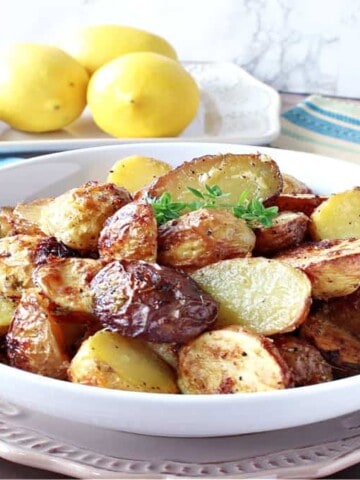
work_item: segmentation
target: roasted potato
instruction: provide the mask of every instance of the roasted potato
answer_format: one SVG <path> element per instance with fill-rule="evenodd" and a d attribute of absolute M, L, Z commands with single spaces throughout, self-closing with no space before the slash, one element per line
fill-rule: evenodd
<path fill-rule="evenodd" d="M 10 325 L 18 302 L 16 300 L 0 295 L 0 336 L 5 335 L 8 331 Z"/>
<path fill-rule="evenodd" d="M 243 155 L 227 153 L 229 154 L 209 155 L 196 158 L 159 177 L 149 188 L 148 193 L 149 197 L 159 197 L 165 192 L 169 192 L 175 201 L 184 202 L 192 202 L 196 198 L 187 188 L 191 187 L 203 191 L 206 185 L 218 185 L 224 192 L 229 194 L 227 201 L 231 204 L 236 204 L 242 192 L 247 191 L 249 200 L 255 197 L 260 198 L 264 201 L 276 197 L 282 190 L 282 176 L 276 163 L 269 157 L 263 154 Z"/>
<path fill-rule="evenodd" d="M 317 298 L 324 299 L 343 296 L 347 295 L 355 291 L 360 285 L 360 239 L 345 239 L 343 240 L 324 240 L 320 242 L 313 242 L 293 248 L 276 256 L 277 259 L 303 271 L 307 274 L 311 281 L 312 285 L 312 295 Z"/>
<path fill-rule="evenodd" d="M 280 212 L 285 211 L 301 212 L 310 217 L 314 210 L 325 201 L 329 197 L 310 194 L 281 194 L 272 201 L 272 204 L 278 207 Z"/>
<path fill-rule="evenodd" d="M 54 307 L 44 294 L 34 289 L 27 289 L 23 294 L 19 304 L 15 311 L 9 331 L 6 337 L 7 348 L 10 365 L 25 370 L 42 375 L 60 379 L 67 379 L 67 369 L 69 365 L 69 359 L 65 350 L 63 335 L 56 318 Z"/>
<path fill-rule="evenodd" d="M 16 208 L 10 207 L 4 207 L 0 209 L 0 238 L 8 236 L 12 236 L 20 234 L 31 235 L 39 235 L 43 234 L 38 226 L 19 215 Z"/>
<path fill-rule="evenodd" d="M 192 269 L 204 266 L 224 259 L 245 256 L 251 252 L 255 243 L 255 236 L 244 220 L 237 218 L 230 212 L 226 210 L 203 208 L 183 215 L 178 219 L 169 221 L 158 227 L 158 262 L 175 268 Z"/>
<path fill-rule="evenodd" d="M 196 336 L 213 325 L 216 319 L 218 311 L 218 304 L 208 295 L 189 277 L 185 274 L 157 264 L 140 261 L 114 261 L 103 268 L 94 278 L 91 283 L 94 297 L 94 313 L 103 325 L 117 331 L 125 336 L 136 337 L 153 342 L 178 343 L 183 343 Z"/>
<path fill-rule="evenodd" d="M 73 382 L 113 389 L 160 393 L 178 393 L 174 371 L 154 352 L 148 347 L 146 343 L 136 339 L 124 337 L 117 333 L 102 330 L 90 337 L 83 343 L 71 362 L 69 370 L 69 378 Z"/>
<path fill-rule="evenodd" d="M 204 333 L 180 349 L 179 353 L 178 384 L 182 393 L 191 394 L 222 394 L 246 392 L 256 392 L 283 389 L 289 386 L 291 381 L 290 370 L 270 339 L 239 326 L 231 326 Z"/>
<path fill-rule="evenodd" d="M 226 260 L 201 268 L 191 275 L 201 288 L 209 294 L 219 303 L 220 307 L 217 323 L 218 326 L 237 324 L 248 328 L 256 332 L 268 335 L 292 331 L 306 319 L 311 303 L 311 284 L 305 274 L 279 261 L 257 257 Z"/>
<path fill-rule="evenodd" d="M 287 249 L 298 245 L 304 240 L 307 230 L 309 219 L 307 216 L 300 212 L 281 212 L 274 220 L 272 226 L 268 227 L 261 226 L 254 228 L 256 239 L 254 251 L 254 254 L 259 255 L 270 256 Z"/>
<path fill-rule="evenodd" d="M 299 338 L 293 335 L 280 335 L 273 338 L 274 344 L 290 369 L 294 387 L 310 385 L 326 382 L 333 380 L 332 368 L 325 360 L 317 349 L 311 344 L 303 338 Z"/>
<path fill-rule="evenodd" d="M 315 209 L 311 216 L 310 232 L 313 240 L 333 239 L 356 238 L 360 239 L 360 186 L 355 189 L 331 195 L 328 199 Z"/>
<path fill-rule="evenodd" d="M 44 264 L 58 258 L 67 258 L 78 257 L 80 256 L 79 252 L 75 250 L 68 247 L 62 242 L 57 241 L 55 237 L 43 237 L 39 242 L 35 251 L 34 252 L 34 262 L 36 266 Z"/>
<path fill-rule="evenodd" d="M 321 353 L 328 363 L 337 369 L 351 372 L 355 375 L 360 373 L 360 339 L 348 330 L 339 325 L 337 325 L 328 317 L 324 311 L 319 311 L 310 315 L 300 328 L 300 334 L 314 345 Z"/>
<path fill-rule="evenodd" d="M 180 345 L 175 343 L 161 343 L 147 342 L 147 344 L 150 348 L 152 350 L 161 358 L 175 370 L 177 369 L 178 363 L 178 354 Z"/>
<path fill-rule="evenodd" d="M 92 314 L 92 302 L 93 300 L 90 285 L 91 281 L 97 273 L 101 270 L 102 266 L 101 262 L 92 259 L 82 258 L 66 258 L 62 259 L 56 259 L 38 267 L 33 271 L 33 280 L 35 284 L 52 302 L 66 311 L 79 312 Z"/>
<path fill-rule="evenodd" d="M 107 219 L 99 237 L 98 248 L 100 257 L 104 262 L 108 262 L 125 259 L 130 260 L 142 260 L 155 263 L 157 254 L 157 224 L 153 210 L 151 206 L 144 202 L 132 202 L 122 207 L 113 215 Z"/>
<path fill-rule="evenodd" d="M 283 184 L 282 193 L 285 194 L 295 195 L 298 194 L 311 194 L 312 192 L 310 188 L 304 183 L 295 177 L 291 175 L 284 173 L 282 173 Z"/>
<path fill-rule="evenodd" d="M 89 182 L 81 187 L 73 189 L 55 198 L 47 205 L 42 208 L 39 227 L 49 236 L 55 236 L 57 240 L 62 242 L 69 247 L 84 252 L 88 252 L 96 249 L 99 235 L 103 227 L 105 220 L 123 206 L 131 201 L 131 195 L 124 189 L 111 184 L 99 184 L 96 182 Z"/>
<path fill-rule="evenodd" d="M 12 207 L 3 207 L 1 208 L 0 209 L 0 238 L 13 235 L 13 220 L 14 216 L 13 212 L 14 208 Z"/>

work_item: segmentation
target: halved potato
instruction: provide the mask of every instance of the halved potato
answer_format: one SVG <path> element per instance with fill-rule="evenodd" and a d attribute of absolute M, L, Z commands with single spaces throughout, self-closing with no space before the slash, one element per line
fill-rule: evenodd
<path fill-rule="evenodd" d="M 125 259 L 130 260 L 142 260 L 152 262 L 156 262 L 157 250 L 157 224 L 153 209 L 148 203 L 142 202 L 132 202 L 122 207 L 113 215 L 107 219 L 99 237 L 98 248 L 101 259 L 106 262 Z"/>
<path fill-rule="evenodd" d="M 2 207 L 0 210 L 0 238 L 8 236 L 12 236 L 20 234 L 33 235 L 38 235 L 42 233 L 39 227 L 35 224 L 29 221 L 25 218 L 18 214 L 17 207 Z"/>
<path fill-rule="evenodd" d="M 229 327 L 204 333 L 181 348 L 179 353 L 178 384 L 182 392 L 188 394 L 223 394 L 249 392 L 256 392 L 283 389 L 291 385 L 290 370 L 271 340 L 263 336 L 239 326 L 229 326 Z"/>
<path fill-rule="evenodd" d="M 311 284 L 305 274 L 285 263 L 260 257 L 225 260 L 202 268 L 190 275 L 198 284 L 219 303 L 220 307 L 217 323 L 218 326 L 237 324 L 266 335 L 292 331 L 306 319 L 311 303 Z"/>
<path fill-rule="evenodd" d="M 65 310 L 76 312 L 92 313 L 92 294 L 90 288 L 91 281 L 103 266 L 99 261 L 93 259 L 81 258 L 65 258 L 61 259 L 55 259 L 47 263 L 36 268 L 33 274 L 33 280 L 36 286 L 43 291 L 46 296 L 53 302 Z"/>
<path fill-rule="evenodd" d="M 60 379 L 66 379 L 67 375 L 67 369 L 69 365 L 69 359 L 66 353 L 62 331 L 57 322 L 55 311 L 54 307 L 44 294 L 34 289 L 28 289 L 23 294 L 14 314 L 10 328 L 6 338 L 7 344 L 7 350 L 10 363 L 14 367 L 42 375 Z"/>
<path fill-rule="evenodd" d="M 41 199 L 37 199 L 30 202 L 17 204 L 14 210 L 14 214 L 15 218 L 17 218 L 19 223 L 24 225 L 28 225 L 28 231 L 31 235 L 31 227 L 36 234 L 36 231 L 41 232 L 40 223 L 42 212 L 45 207 L 50 204 L 53 199 L 51 198 L 43 198 Z M 16 233 L 28 233 L 25 231 L 19 232 Z"/>
<path fill-rule="evenodd" d="M 245 256 L 251 252 L 255 243 L 255 236 L 253 232 L 244 220 L 236 218 L 230 211 L 218 209 L 201 209 L 184 214 L 178 219 L 166 222 L 158 228 L 158 259 L 159 263 L 177 268 L 197 268 L 228 258 Z"/>
<path fill-rule="evenodd" d="M 11 323 L 16 307 L 18 302 L 10 298 L 0 295 L 0 336 L 5 335 L 7 332 Z"/>
<path fill-rule="evenodd" d="M 206 184 L 211 186 L 218 185 L 224 193 L 230 194 L 226 202 L 233 204 L 237 203 L 242 192 L 247 191 L 249 200 L 255 197 L 264 201 L 277 196 L 282 188 L 282 176 L 276 163 L 269 157 L 263 154 L 229 154 L 209 155 L 193 159 L 189 162 L 185 162 L 180 166 L 155 180 L 148 190 L 149 197 L 159 197 L 165 192 L 169 192 L 175 201 L 191 202 L 197 199 L 187 188 L 191 187 L 204 192 Z"/>
<path fill-rule="evenodd" d="M 283 194 L 283 193 L 276 197 L 272 203 L 272 204 L 278 207 L 280 212 L 285 211 L 301 212 L 310 217 L 314 210 L 329 197 L 310 194 Z"/>
<path fill-rule="evenodd" d="M 318 242 L 312 242 L 289 250 L 285 252 L 280 253 L 276 258 L 305 272 L 311 280 L 312 286 L 312 295 L 317 298 L 324 299 L 343 296 L 347 295 L 355 291 L 360 285 L 360 239 L 345 239 L 343 240 L 325 240 Z"/>
<path fill-rule="evenodd" d="M 280 335 L 273 338 L 274 344 L 290 369 L 294 386 L 303 386 L 317 384 L 333 380 L 332 368 L 325 360 L 317 348 L 304 339 L 291 335 Z"/>
<path fill-rule="evenodd" d="M 298 245 L 303 241 L 306 234 L 309 221 L 309 218 L 304 214 L 300 212 L 281 212 L 273 221 L 272 227 L 265 227 L 261 226 L 254 228 L 256 239 L 254 254 L 268 256 Z"/>
<path fill-rule="evenodd" d="M 354 189 L 332 195 L 318 207 L 311 215 L 310 232 L 314 240 L 331 239 L 356 238 L 360 239 L 360 186 Z"/>
<path fill-rule="evenodd" d="M 177 393 L 178 391 L 173 370 L 144 342 L 139 340 L 125 337 L 117 333 L 101 330 L 83 342 L 79 350 L 72 360 L 69 370 L 69 378 L 73 382 L 113 389 L 159 393 Z"/>
<path fill-rule="evenodd" d="M 178 364 L 178 354 L 180 345 L 175 343 L 163 343 L 147 342 L 147 344 L 150 348 L 152 350 L 157 354 L 168 364 L 176 371 Z"/>
<path fill-rule="evenodd" d="M 283 183 L 282 193 L 285 194 L 292 194 L 290 195 L 299 194 L 308 194 L 312 193 L 311 189 L 304 183 L 295 177 L 291 175 L 284 173 L 282 173 Z"/>
<path fill-rule="evenodd" d="M 41 210 L 40 222 L 39 226 L 47 235 L 54 236 L 60 241 L 71 248 L 76 249 L 82 252 L 88 252 L 96 249 L 99 235 L 106 219 L 114 213 L 120 208 L 131 201 L 131 195 L 124 189 L 111 184 L 99 184 L 96 182 L 90 182 L 78 188 L 74 188 L 55 198 Z"/>

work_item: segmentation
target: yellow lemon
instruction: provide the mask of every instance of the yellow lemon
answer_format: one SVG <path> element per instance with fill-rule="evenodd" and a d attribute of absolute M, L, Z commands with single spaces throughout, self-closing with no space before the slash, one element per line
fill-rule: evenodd
<path fill-rule="evenodd" d="M 116 137 L 130 138 L 139 137 L 166 137 L 175 136 L 182 132 L 195 116 L 199 106 L 199 90 L 195 81 L 180 63 L 162 55 L 149 52 L 140 52 L 125 55 L 110 62 L 96 71 L 90 79 L 87 98 L 89 108 L 97 125 L 104 131 Z"/>
<path fill-rule="evenodd" d="M 117 25 L 95 25 L 85 27 L 76 31 L 65 40 L 62 47 L 75 58 L 91 73 L 106 63 L 122 55 L 133 52 L 144 51 L 148 51 L 158 53 L 177 60 L 177 55 L 173 47 L 163 38 L 155 34 L 132 27 Z"/>
<path fill-rule="evenodd" d="M 6 122 L 13 128 L 29 132 L 45 132 L 59 129 L 67 125 L 80 116 L 86 104 L 86 91 L 89 78 L 85 68 L 69 55 L 61 50 L 51 46 L 27 43 L 13 45 L 0 56 L 0 119 Z"/>
<path fill-rule="evenodd" d="M 168 164 L 155 158 L 137 155 L 133 155 L 119 160 L 112 166 L 107 178 L 107 182 L 116 184 L 116 185 L 124 187 L 131 193 L 133 193 L 148 185 L 156 178 L 166 173 L 173 168 Z"/>

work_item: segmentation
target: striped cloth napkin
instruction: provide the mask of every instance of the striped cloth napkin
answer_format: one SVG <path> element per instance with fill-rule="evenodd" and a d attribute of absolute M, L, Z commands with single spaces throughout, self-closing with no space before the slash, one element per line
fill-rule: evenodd
<path fill-rule="evenodd" d="M 356 161 L 360 162 L 360 105 L 347 100 L 336 99 L 317 95 L 312 95 L 294 107 L 283 113 L 281 117 L 281 134 L 271 145 L 279 148 L 303 151 Z"/>

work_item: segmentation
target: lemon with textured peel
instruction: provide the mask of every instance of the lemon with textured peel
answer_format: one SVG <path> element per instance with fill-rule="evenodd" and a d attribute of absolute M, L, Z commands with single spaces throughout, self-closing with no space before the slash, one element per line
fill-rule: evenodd
<path fill-rule="evenodd" d="M 115 185 L 125 187 L 131 194 L 150 184 L 154 179 L 170 171 L 173 168 L 168 164 L 155 158 L 137 155 L 132 155 L 118 160 L 111 168 L 107 178 L 107 182 L 117 184 Z"/>
<path fill-rule="evenodd" d="M 115 137 L 124 138 L 173 137 L 181 133 L 193 119 L 198 111 L 200 94 L 196 82 L 180 63 L 165 56 L 149 52 L 140 52 L 125 55 L 108 63 L 95 72 L 90 80 L 87 95 L 88 105 L 96 124 L 105 132 Z"/>
<path fill-rule="evenodd" d="M 0 119 L 7 123 L 13 128 L 29 132 L 43 132 L 52 131 L 63 128 L 80 116 L 86 104 L 86 91 L 89 79 L 86 69 L 68 54 L 58 48 L 46 45 L 27 43 L 20 43 L 12 46 L 0 55 Z"/>

